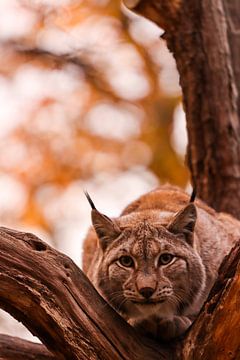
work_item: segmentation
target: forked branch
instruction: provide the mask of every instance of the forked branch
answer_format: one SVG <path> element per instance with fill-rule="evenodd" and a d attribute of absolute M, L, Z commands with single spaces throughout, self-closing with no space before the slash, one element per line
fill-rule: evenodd
<path fill-rule="evenodd" d="M 58 360 L 95 359 L 111 360 L 116 359 L 169 359 L 169 353 L 166 349 L 139 337 L 135 332 L 101 297 L 78 267 L 66 256 L 55 250 L 32 234 L 18 232 L 4 228 L 0 228 L 0 307 L 24 324 L 34 335 L 38 337 L 47 348 Z"/>
<path fill-rule="evenodd" d="M 185 339 L 174 344 L 157 344 L 139 336 L 99 295 L 85 276 L 69 258 L 50 247 L 35 236 L 31 234 L 19 232 L 4 228 L 0 228 L 0 307 L 22 322 L 30 331 L 40 339 L 50 352 L 42 345 L 33 344 L 19 339 L 4 336 L 0 336 L 0 356 L 5 360 L 26 360 L 30 359 L 47 360 L 56 359 L 60 360 L 89 359 L 115 360 L 175 359 L 188 360 L 201 359 L 201 354 L 204 353 L 204 360 L 219 359 L 226 359 L 231 353 L 234 359 L 239 357 L 240 319 L 238 300 L 240 293 L 240 241 L 225 260 L 221 268 L 219 277 L 203 310 Z"/>

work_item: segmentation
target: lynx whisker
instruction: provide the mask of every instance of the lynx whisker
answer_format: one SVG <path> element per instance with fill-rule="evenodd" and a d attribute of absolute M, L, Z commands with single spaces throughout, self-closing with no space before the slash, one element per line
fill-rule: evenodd
<path fill-rule="evenodd" d="M 108 302 L 112 304 L 112 303 L 118 299 L 120 299 L 124 296 L 123 295 L 122 291 L 119 291 L 118 295 L 117 292 L 115 292 L 109 295 L 108 298 Z M 104 304 L 103 308 L 108 305 L 109 304 Z M 116 296 L 111 296 L 114 295 Z"/>
<path fill-rule="evenodd" d="M 120 311 L 121 308 L 124 304 L 124 302 L 125 304 L 128 299 L 124 298 L 122 302 L 120 304 L 117 309 L 117 311 Z"/>

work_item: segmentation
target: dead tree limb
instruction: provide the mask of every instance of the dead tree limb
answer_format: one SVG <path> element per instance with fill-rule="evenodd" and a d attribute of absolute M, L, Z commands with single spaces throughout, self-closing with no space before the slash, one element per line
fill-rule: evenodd
<path fill-rule="evenodd" d="M 180 81 L 183 93 L 183 100 L 186 113 L 189 144 L 187 156 L 193 183 L 197 190 L 198 196 L 218 211 L 225 211 L 240 219 L 240 189 L 239 185 L 240 177 L 240 88 L 240 58 L 239 54 L 240 44 L 239 30 L 240 8 L 239 1 L 214 0 L 124 0 L 125 4 L 132 10 L 155 22 L 165 30 L 164 39 L 175 57 L 180 77 Z"/>
<path fill-rule="evenodd" d="M 240 336 L 240 313 L 239 309 L 240 287 L 240 241 L 234 248 L 221 267 L 219 277 L 202 312 L 185 339 L 169 345 L 157 344 L 139 336 L 98 294 L 85 276 L 68 257 L 53 249 L 32 234 L 19 232 L 4 228 L 0 228 L 0 307 L 22 322 L 31 332 L 39 338 L 52 354 L 51 356 L 42 345 L 33 344 L 22 340 L 0 337 L 0 358 L 6 360 L 22 360 L 24 351 L 29 353 L 23 359 L 54 360 L 94 359 L 111 360 L 145 360 L 166 359 L 197 360 L 234 359 L 240 358 L 239 340 Z M 3 347 L 8 343 L 8 349 Z"/>
<path fill-rule="evenodd" d="M 34 343 L 14 337 L 0 334 L 0 359 L 3 360 L 57 360 L 57 358 L 48 351 L 43 345 Z"/>
<path fill-rule="evenodd" d="M 38 337 L 48 349 L 58 360 L 93 359 L 112 360 L 129 359 L 134 360 L 153 359 L 171 359 L 171 351 L 140 337 L 98 294 L 86 277 L 70 259 L 52 248 L 33 235 L 19 232 L 4 228 L 0 228 L 0 307 L 25 325 L 34 335 Z"/>

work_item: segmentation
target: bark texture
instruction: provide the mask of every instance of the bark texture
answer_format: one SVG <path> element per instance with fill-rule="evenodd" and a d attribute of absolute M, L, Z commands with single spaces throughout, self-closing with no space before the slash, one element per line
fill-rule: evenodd
<path fill-rule="evenodd" d="M 43 345 L 34 343 L 14 337 L 9 336 L 0 334 L 0 359 L 3 360 L 57 360 L 57 358 L 48 351 Z"/>
<path fill-rule="evenodd" d="M 238 100 L 237 104 L 238 112 L 238 117 L 240 120 L 240 62 L 240 2 L 237 0 L 232 0 L 230 1 L 224 0 L 223 3 L 227 21 L 228 40 L 231 54 L 231 65 L 233 69 L 234 77 L 238 93 Z"/>
<path fill-rule="evenodd" d="M 240 260 L 240 242 L 238 242 L 230 254 L 224 260 L 219 271 L 219 276 L 215 284 L 203 309 L 185 340 L 183 346 L 182 355 L 182 359 L 192 360 L 196 359 L 223 360 L 231 359 L 236 360 L 240 359 Z"/>
<path fill-rule="evenodd" d="M 25 325 L 33 335 L 37 336 L 48 349 L 58 360 L 93 359 L 111 360 L 116 359 L 129 359 L 133 360 L 148 359 L 171 359 L 170 351 L 141 337 L 102 299 L 82 272 L 68 257 L 58 252 L 33 235 L 4 228 L 0 228 L 0 307 Z"/>
<path fill-rule="evenodd" d="M 202 312 L 185 339 L 169 344 L 159 344 L 142 337 L 133 330 L 99 295 L 85 276 L 68 257 L 53 249 L 32 234 L 19 232 L 4 228 L 0 228 L 0 307 L 22 322 L 33 334 L 37 336 L 48 349 L 41 345 L 32 343 L 15 338 L 0 336 L 0 360 L 7 360 L 35 359 L 42 360 L 73 360 L 77 359 L 86 360 L 96 359 L 107 360 L 153 360 L 170 359 L 192 360 L 239 359 L 240 355 L 239 339 L 240 335 L 240 313 L 239 309 L 240 287 L 240 241 L 223 263 L 220 271 L 220 275 Z"/>
<path fill-rule="evenodd" d="M 129 0 L 125 0 L 125 4 L 135 11 L 152 20 L 162 27 L 165 31 L 164 37 L 169 48 L 175 57 L 180 76 L 180 81 L 183 93 L 183 100 L 186 114 L 189 143 L 188 147 L 187 160 L 191 171 L 193 184 L 197 191 L 198 196 L 218 211 L 225 211 L 240 219 L 239 205 L 240 201 L 240 127 L 239 123 L 240 113 L 240 37 L 239 33 L 240 25 L 240 4 L 238 0 L 229 1 L 225 0 L 174 0 L 170 1 L 164 0 L 140 0 L 133 3 Z"/>

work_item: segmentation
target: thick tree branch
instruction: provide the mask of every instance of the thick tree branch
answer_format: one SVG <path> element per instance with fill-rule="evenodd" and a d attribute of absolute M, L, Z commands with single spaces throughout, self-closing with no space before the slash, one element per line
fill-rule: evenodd
<path fill-rule="evenodd" d="M 0 359 L 3 360 L 57 360 L 57 358 L 48 351 L 43 345 L 34 343 L 14 337 L 9 336 L 0 334 Z"/>
<path fill-rule="evenodd" d="M 205 306 L 184 342 L 182 358 L 189 360 L 199 359 L 210 360 L 240 359 L 240 353 L 240 278 L 240 240 L 231 252 L 224 260 L 219 271 L 219 276 L 210 294 Z"/>
<path fill-rule="evenodd" d="M 188 149 L 188 161 L 192 176 L 193 183 L 199 196 L 218 211 L 226 211 L 239 218 L 240 189 L 239 185 L 240 177 L 240 127 L 239 123 L 240 103 L 238 92 L 239 83 L 239 56 L 235 57 L 236 51 L 240 46 L 239 26 L 236 26 L 237 15 L 232 14 L 237 5 L 225 0 L 188 0 L 177 1 L 177 6 L 175 1 L 155 0 L 148 1 L 140 0 L 131 5 L 131 9 L 154 21 L 166 30 L 164 37 L 177 62 L 183 94 L 183 99 L 186 113 L 189 142 Z M 129 1 L 125 0 L 127 6 Z"/>
<path fill-rule="evenodd" d="M 22 322 L 33 334 L 37 336 L 48 349 L 58 360 L 91 359 L 102 359 L 106 360 L 121 359 L 171 359 L 170 352 L 140 337 L 99 295 L 85 276 L 69 258 L 53 249 L 32 234 L 23 233 L 0 227 L 0 307 Z"/>
<path fill-rule="evenodd" d="M 157 344 L 141 337 L 111 308 L 106 303 L 98 294 L 81 271 L 77 268 L 71 260 L 50 247 L 32 234 L 23 233 L 0 227 L 0 307 L 22 322 L 31 332 L 39 338 L 52 354 L 51 356 L 42 345 L 33 344 L 17 339 L 0 337 L 0 357 L 6 360 L 16 360 L 23 359 L 24 351 L 29 353 L 24 359 L 56 359 L 61 360 L 88 359 L 96 359 L 109 360 L 116 359 L 135 360 L 175 359 L 188 360 L 201 359 L 200 354 L 204 353 L 204 360 L 223 359 L 226 354 L 233 354 L 234 359 L 240 357 L 239 343 L 240 333 L 240 316 L 238 300 L 240 295 L 240 241 L 221 266 L 220 275 L 203 310 L 185 339 L 174 344 Z M 8 343 L 8 348 L 3 347 Z"/>
<path fill-rule="evenodd" d="M 228 34 L 228 38 L 231 54 L 231 61 L 235 79 L 235 83 L 237 87 L 238 95 L 238 116 L 240 120 L 240 65 L 239 67 L 240 61 L 240 4 L 239 0 L 235 0 L 227 1 L 229 0 L 224 0 L 223 3 L 226 15 L 227 23 Z"/>

